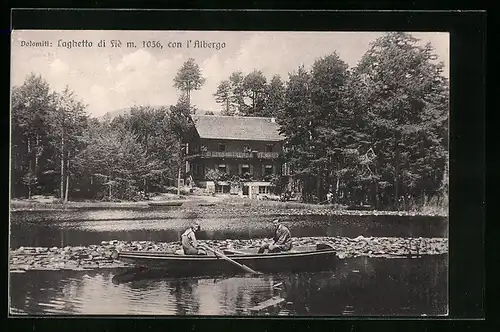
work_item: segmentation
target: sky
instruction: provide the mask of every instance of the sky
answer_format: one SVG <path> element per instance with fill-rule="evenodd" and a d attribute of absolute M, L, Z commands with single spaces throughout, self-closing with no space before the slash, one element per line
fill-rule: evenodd
<path fill-rule="evenodd" d="M 201 90 L 192 92 L 192 104 L 200 109 L 217 112 L 222 108 L 216 103 L 213 95 L 221 81 L 229 78 L 231 72 L 240 71 L 247 74 L 255 69 L 262 71 L 269 81 L 274 74 L 279 74 L 284 80 L 301 65 L 310 69 L 314 61 L 335 51 L 350 67 L 354 67 L 376 38 L 383 36 L 383 32 L 266 32 L 234 31 L 101 31 L 78 30 L 64 31 L 50 30 L 14 30 L 12 34 L 11 61 L 11 85 L 21 85 L 30 73 L 41 74 L 54 91 L 62 91 L 67 84 L 86 105 L 88 113 L 98 118 L 108 112 L 137 105 L 148 105 L 155 106 L 175 104 L 180 94 L 173 86 L 173 79 L 184 62 L 193 57 L 207 80 Z M 444 75 L 449 76 L 449 34 L 432 32 L 410 32 L 423 45 L 430 41 L 439 60 L 445 64 Z M 159 41 L 164 48 L 143 47 L 145 41 Z M 208 43 L 219 48 L 208 48 L 194 47 L 196 41 Z M 46 42 L 47 46 L 27 46 L 26 42 Z M 111 47 L 112 40 L 121 40 L 121 47 Z M 69 47 L 73 41 L 80 42 L 80 47 Z M 98 47 L 100 39 L 106 41 L 105 47 Z M 127 42 L 133 42 L 136 47 L 127 47 Z"/>

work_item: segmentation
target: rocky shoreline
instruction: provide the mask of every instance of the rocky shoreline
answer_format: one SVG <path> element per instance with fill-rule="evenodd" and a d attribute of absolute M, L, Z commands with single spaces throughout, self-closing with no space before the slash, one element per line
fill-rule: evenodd
<path fill-rule="evenodd" d="M 232 215 L 239 216 L 262 216 L 266 217 L 277 216 L 302 216 L 311 215 L 334 216 L 390 216 L 413 217 L 435 217 L 448 218 L 448 216 L 443 214 L 430 212 L 402 211 L 385 211 L 371 210 L 367 211 L 357 210 L 340 210 L 326 207 L 324 208 L 310 208 L 306 207 L 302 208 L 286 208 L 282 207 L 278 208 L 267 208 L 247 206 L 212 206 L 197 205 L 190 207 L 169 207 L 170 212 L 180 213 L 197 214 L 209 217 L 216 217 Z M 55 211 L 75 211 L 88 209 L 91 207 L 73 207 L 69 206 L 64 208 L 39 207 L 19 208 L 11 208 L 10 212 L 32 212 Z M 148 206 L 136 206 L 132 207 L 126 206 L 117 206 L 113 207 L 96 207 L 96 209 L 156 209 Z"/>
<path fill-rule="evenodd" d="M 294 202 L 284 202 L 249 200 L 226 201 L 222 199 L 212 201 L 208 201 L 201 199 L 185 199 L 183 205 L 178 207 L 159 207 L 164 211 L 170 211 L 173 213 L 182 213 L 197 214 L 215 217 L 231 215 L 242 216 L 267 216 L 286 215 L 290 216 L 295 215 L 299 216 L 304 215 L 361 216 L 393 216 L 410 217 L 419 216 L 448 218 L 447 213 L 433 209 L 422 211 L 401 211 L 369 210 L 354 210 L 342 209 L 332 205 L 325 205 L 309 204 Z M 24 201 L 11 201 L 10 212 L 64 211 L 73 211 L 93 209 L 119 209 L 158 210 L 158 207 L 152 207 L 148 205 L 151 201 L 129 202 L 68 202 L 64 204 L 36 203 L 32 203 Z"/>
<path fill-rule="evenodd" d="M 113 258 L 116 251 L 160 251 L 173 253 L 181 247 L 179 242 L 124 241 L 112 240 L 114 241 L 104 241 L 99 245 L 94 245 L 74 247 L 22 247 L 10 250 L 10 272 L 23 272 L 29 270 L 80 270 L 103 269 L 125 268 L 130 266 Z M 339 258 L 345 258 L 362 256 L 396 258 L 410 254 L 415 255 L 427 255 L 446 254 L 448 250 L 448 238 L 405 238 L 383 237 L 368 237 L 358 236 L 357 238 L 337 237 L 318 237 L 294 238 L 294 248 L 298 249 L 310 247 L 320 242 L 329 243 L 336 249 Z M 257 248 L 264 242 L 271 239 L 254 239 L 252 240 L 208 240 L 199 242 L 220 250 L 231 248 L 238 250 Z"/>

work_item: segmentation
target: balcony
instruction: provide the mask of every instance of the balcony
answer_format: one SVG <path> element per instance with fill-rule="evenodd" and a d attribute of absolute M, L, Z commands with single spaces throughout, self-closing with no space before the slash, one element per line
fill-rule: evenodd
<path fill-rule="evenodd" d="M 220 158 L 241 159 L 250 159 L 254 158 L 261 159 L 277 159 L 281 156 L 279 152 L 229 152 L 207 151 L 197 152 L 186 156 L 186 159 L 202 158 L 206 159 L 207 158 Z"/>
<path fill-rule="evenodd" d="M 280 153 L 278 152 L 257 152 L 257 158 L 262 159 L 277 159 L 280 157 Z"/>

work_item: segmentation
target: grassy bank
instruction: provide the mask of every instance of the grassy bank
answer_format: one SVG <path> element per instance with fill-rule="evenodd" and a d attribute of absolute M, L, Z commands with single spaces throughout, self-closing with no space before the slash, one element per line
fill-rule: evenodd
<path fill-rule="evenodd" d="M 230 207 L 244 207 L 248 208 L 291 211 L 304 211 L 317 212 L 321 214 L 328 211 L 328 214 L 343 214 L 382 215 L 386 214 L 391 215 L 399 214 L 404 215 L 425 215 L 448 216 L 448 210 L 447 201 L 440 201 L 433 199 L 429 200 L 425 198 L 422 203 L 412 202 L 409 206 L 408 210 L 402 211 L 367 210 L 348 210 L 344 207 L 339 205 L 328 205 L 312 204 L 296 202 L 287 202 L 264 200 L 252 200 L 235 197 L 225 197 L 218 205 Z"/>
<path fill-rule="evenodd" d="M 87 202 L 89 201 L 81 202 L 77 202 L 69 201 L 65 203 L 44 203 L 35 201 L 19 200 L 12 200 L 11 203 L 11 209 L 16 210 L 20 209 L 23 210 L 36 210 L 40 209 L 53 210 L 67 209 L 80 208 L 113 208 L 128 207 L 132 208 L 137 207 L 147 207 L 149 202 Z"/>
<path fill-rule="evenodd" d="M 431 197 L 433 198 L 424 197 L 418 201 L 414 201 L 410 202 L 409 206 L 409 210 L 428 215 L 432 214 L 441 215 L 448 215 L 448 195 L 441 197 Z"/>
<path fill-rule="evenodd" d="M 347 210 L 340 206 L 311 204 L 296 202 L 285 202 L 266 200 L 255 200 L 232 196 L 169 196 L 155 199 L 152 201 L 165 201 L 174 199 L 183 201 L 182 206 L 173 208 L 177 211 L 193 212 L 205 215 L 236 215 L 240 216 L 253 215 L 303 215 L 307 214 L 334 215 L 390 215 L 413 216 L 417 215 L 432 216 L 448 216 L 447 209 L 443 206 L 438 206 L 432 201 L 425 201 L 425 205 L 412 205 L 409 211 L 381 211 L 371 210 L 367 211 Z M 152 208 L 147 204 L 151 201 L 127 202 L 107 202 L 95 201 L 56 203 L 50 200 L 17 200 L 11 200 L 11 211 L 20 211 L 56 210 L 89 209 Z"/>
<path fill-rule="evenodd" d="M 255 207 L 263 208 L 284 209 L 307 209 L 318 210 L 331 209 L 335 208 L 339 210 L 339 207 L 334 207 L 322 205 L 296 202 L 286 202 L 267 200 L 260 200 L 240 198 L 240 197 L 229 196 L 221 200 L 219 204 L 221 205 L 232 206 Z"/>

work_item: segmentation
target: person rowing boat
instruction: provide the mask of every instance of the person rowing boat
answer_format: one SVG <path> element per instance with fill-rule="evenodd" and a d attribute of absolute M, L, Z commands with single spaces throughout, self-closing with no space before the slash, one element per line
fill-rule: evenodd
<path fill-rule="evenodd" d="M 201 228 L 198 222 L 194 222 L 181 236 L 181 241 L 183 250 L 185 255 L 207 255 L 205 249 L 201 248 L 198 243 L 196 238 L 195 233 L 199 231 Z"/>
<path fill-rule="evenodd" d="M 273 224 L 275 232 L 273 239 L 273 243 L 266 243 L 262 245 L 259 249 L 258 253 L 264 253 L 266 249 L 271 253 L 286 251 L 290 251 L 292 248 L 292 243 L 291 234 L 288 228 L 281 223 L 279 219 L 273 220 Z"/>

